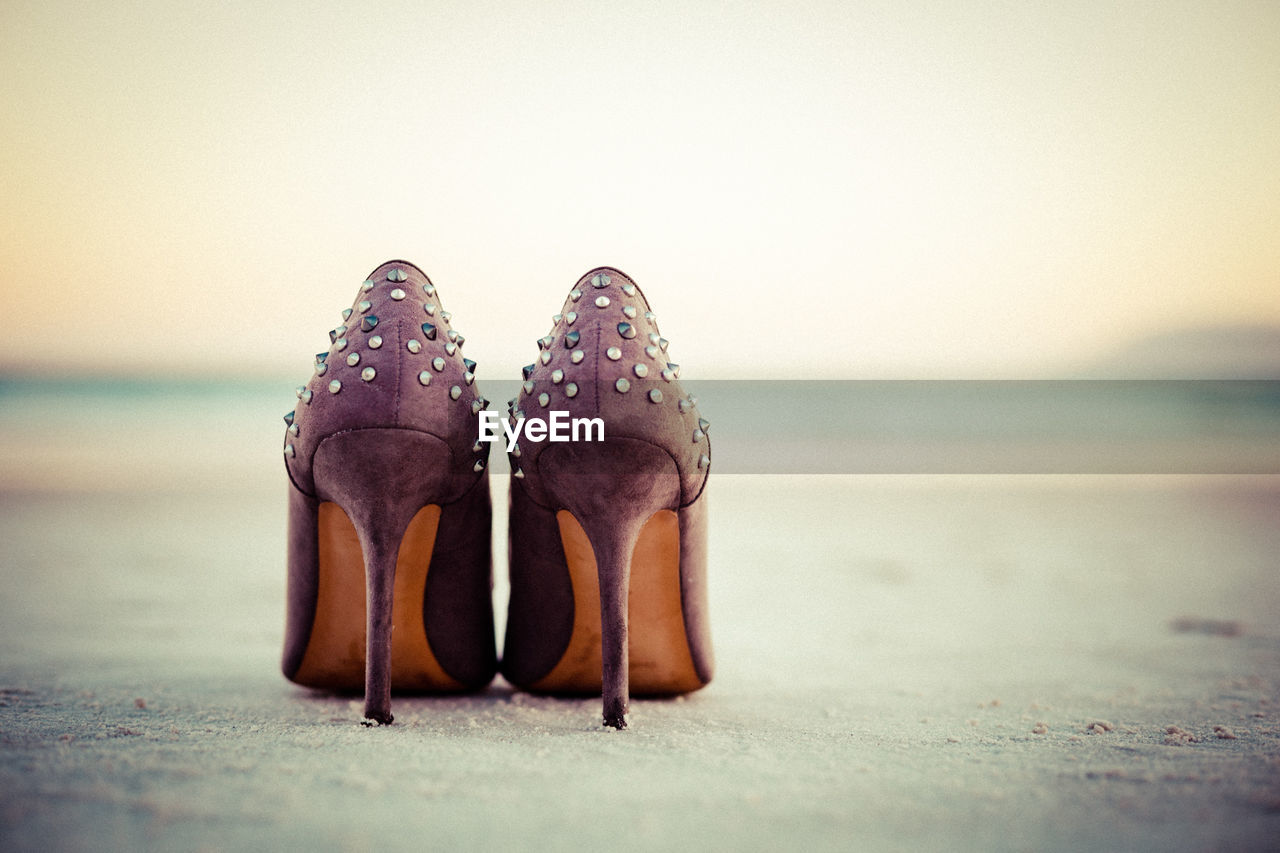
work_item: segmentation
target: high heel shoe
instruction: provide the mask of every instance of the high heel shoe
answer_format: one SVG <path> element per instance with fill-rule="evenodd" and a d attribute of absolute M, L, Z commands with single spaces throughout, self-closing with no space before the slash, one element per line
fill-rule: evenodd
<path fill-rule="evenodd" d="M 509 537 L 511 590 L 502 671 L 506 679 L 521 689 L 558 694 L 602 693 L 604 725 L 625 728 L 629 694 L 672 695 L 697 690 L 711 680 L 714 665 L 708 626 L 706 589 L 707 483 L 711 457 L 708 424 L 678 383 L 679 365 L 668 361 L 667 344 L 643 294 L 631 279 L 614 268 L 600 268 L 587 273 L 572 289 L 549 334 L 539 341 L 539 359 L 524 369 L 522 392 L 510 405 L 512 428 L 524 418 L 550 419 L 559 410 L 570 441 L 537 441 L 521 438 L 508 447 L 512 470 Z M 603 441 L 594 440 L 598 434 L 591 418 L 603 424 Z"/>
<path fill-rule="evenodd" d="M 285 418 L 284 459 L 289 478 L 288 589 L 283 671 L 291 681 L 316 688 L 365 691 L 365 716 L 371 723 L 391 723 L 390 690 L 455 691 L 484 687 L 497 671 L 493 622 L 488 444 L 476 442 L 475 415 L 488 405 L 474 384 L 476 364 L 460 354 L 463 344 L 428 277 L 413 264 L 393 260 L 376 268 L 359 288 L 354 305 L 342 312 L 342 323 L 329 333 L 331 347 L 316 356 L 314 377 L 297 389 L 298 405 Z"/>

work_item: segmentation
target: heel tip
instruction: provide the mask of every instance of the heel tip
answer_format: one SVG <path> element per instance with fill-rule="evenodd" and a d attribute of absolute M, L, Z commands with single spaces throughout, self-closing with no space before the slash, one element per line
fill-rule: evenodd
<path fill-rule="evenodd" d="M 605 715 L 603 722 L 604 726 L 620 730 L 627 728 L 627 723 L 624 716 L 620 715 L 614 716 Z"/>
<path fill-rule="evenodd" d="M 384 714 L 366 714 L 366 718 L 362 721 L 362 725 L 366 727 L 370 727 L 386 725 L 391 725 L 394 719 L 393 715 L 388 712 Z"/>

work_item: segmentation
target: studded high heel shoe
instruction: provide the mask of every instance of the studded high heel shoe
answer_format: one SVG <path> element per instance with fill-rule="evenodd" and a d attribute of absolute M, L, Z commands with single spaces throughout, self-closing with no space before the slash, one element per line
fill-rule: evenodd
<path fill-rule="evenodd" d="M 487 464 L 488 445 L 476 442 L 475 417 L 487 404 L 474 385 L 475 363 L 461 356 L 464 338 L 453 329 L 433 284 L 419 268 L 400 260 L 380 265 L 360 287 L 354 305 L 342 312 L 342 324 L 329 333 L 331 347 L 316 356 L 313 378 L 297 390 L 298 406 L 286 416 L 284 455 L 289 480 L 288 591 L 283 671 L 291 681 L 314 688 L 365 691 L 365 716 L 371 723 L 391 723 L 390 690 L 459 691 L 488 685 L 497 670 L 491 594 L 491 510 Z"/>
<path fill-rule="evenodd" d="M 625 728 L 629 694 L 671 695 L 693 691 L 707 684 L 714 673 L 706 599 L 707 481 L 711 461 L 708 425 L 678 382 L 679 365 L 668 361 L 668 346 L 643 295 L 630 278 L 610 267 L 590 271 L 573 287 L 549 334 L 540 340 L 538 361 L 524 369 L 522 393 L 511 403 L 509 425 L 559 420 L 569 441 L 536 441 L 526 436 L 507 446 L 513 473 L 510 498 L 510 599 L 502 672 L 511 683 L 526 690 L 558 694 L 602 693 L 604 725 Z"/>

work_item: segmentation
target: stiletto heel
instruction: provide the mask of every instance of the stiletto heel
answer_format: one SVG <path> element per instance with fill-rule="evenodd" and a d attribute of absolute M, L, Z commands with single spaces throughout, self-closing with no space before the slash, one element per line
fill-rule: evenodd
<path fill-rule="evenodd" d="M 516 686 L 533 691 L 566 694 L 597 692 L 602 696 L 604 725 L 625 728 L 629 694 L 672 695 L 696 690 L 711 680 L 713 665 L 706 615 L 705 578 L 705 487 L 710 461 L 708 426 L 677 382 L 678 365 L 666 361 L 667 344 L 635 283 L 616 270 L 604 268 L 587 273 L 572 291 L 550 334 L 539 341 L 539 361 L 525 368 L 523 392 L 510 406 L 512 427 L 526 417 L 566 411 L 566 421 L 600 419 L 604 439 L 545 443 L 518 440 L 510 449 L 512 465 L 510 540 L 511 597 L 502 672 Z"/>
<path fill-rule="evenodd" d="M 474 416 L 488 404 L 474 389 L 474 363 L 458 354 L 464 338 L 451 328 L 430 281 L 415 266 L 392 261 L 375 270 L 331 337 L 331 351 L 318 355 L 312 384 L 299 390 L 300 407 L 287 416 L 285 459 L 290 479 L 289 588 L 284 673 L 290 680 L 312 687 L 365 690 L 365 717 L 376 724 L 391 724 L 391 690 L 454 691 L 485 686 L 496 671 L 492 617 L 487 446 L 475 443 Z"/>

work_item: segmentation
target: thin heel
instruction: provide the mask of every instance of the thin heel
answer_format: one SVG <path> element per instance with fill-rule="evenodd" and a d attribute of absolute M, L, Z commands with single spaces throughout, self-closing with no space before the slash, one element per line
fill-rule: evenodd
<path fill-rule="evenodd" d="M 389 724 L 394 720 L 390 708 L 392 614 L 396 568 L 402 537 L 417 511 L 430 503 L 439 503 L 450 490 L 448 446 L 425 433 L 393 429 L 370 429 L 340 433 L 322 442 L 315 456 L 314 477 L 319 497 L 337 503 L 351 520 L 359 541 L 365 568 L 366 604 L 365 702 L 366 724 Z"/>
<path fill-rule="evenodd" d="M 679 477 L 669 455 L 648 444 L 624 439 L 619 442 L 593 445 L 571 445 L 548 453 L 542 468 L 553 501 L 573 514 L 586 534 L 595 558 L 599 587 L 601 623 L 601 675 L 604 725 L 619 729 L 625 728 L 629 701 L 629 622 L 628 615 L 631 560 L 642 529 L 653 513 L 679 505 Z"/>

